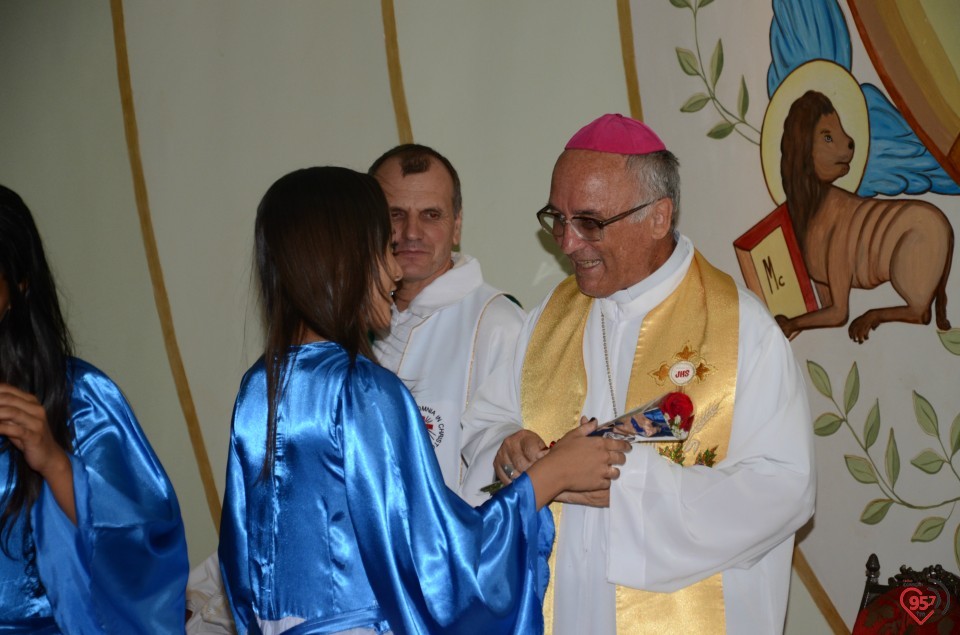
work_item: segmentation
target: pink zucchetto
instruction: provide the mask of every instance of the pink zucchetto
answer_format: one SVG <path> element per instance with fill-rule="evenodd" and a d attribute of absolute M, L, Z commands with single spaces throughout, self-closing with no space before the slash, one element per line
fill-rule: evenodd
<path fill-rule="evenodd" d="M 639 155 L 666 150 L 665 145 L 652 129 L 641 122 L 619 114 L 606 114 L 583 127 L 566 143 L 565 150 L 582 149 L 608 153 L 627 155 Z"/>

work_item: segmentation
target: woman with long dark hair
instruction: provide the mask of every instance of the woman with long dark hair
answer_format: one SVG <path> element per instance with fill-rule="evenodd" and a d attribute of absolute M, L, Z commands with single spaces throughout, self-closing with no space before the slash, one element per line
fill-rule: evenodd
<path fill-rule="evenodd" d="M 28 208 L 16 193 L 0 185 L 0 480 L 0 632 L 53 634 L 166 633 L 183 632 L 184 591 L 188 569 L 183 525 L 173 489 L 117 386 L 98 369 L 72 356 L 70 340 L 40 237 Z"/>
<path fill-rule="evenodd" d="M 477 510 L 446 488 L 415 401 L 397 377 L 371 361 L 369 332 L 389 325 L 392 292 L 401 273 L 389 247 L 391 232 L 386 200 L 375 178 L 342 168 L 307 168 L 284 176 L 270 187 L 258 208 L 255 233 L 256 262 L 266 329 L 265 355 L 244 376 L 234 411 L 219 552 L 225 585 L 239 633 L 357 633 L 536 633 L 542 631 L 541 599 L 547 580 L 546 560 L 554 533 L 549 511 L 540 509 L 563 490 L 592 490 L 608 487 L 629 446 L 620 440 L 585 437 L 595 426 L 589 424 L 565 436 L 539 461 Z"/>

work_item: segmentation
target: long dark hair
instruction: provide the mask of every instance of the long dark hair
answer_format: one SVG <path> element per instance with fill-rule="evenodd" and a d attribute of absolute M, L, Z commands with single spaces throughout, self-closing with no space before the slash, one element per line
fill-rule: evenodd
<path fill-rule="evenodd" d="M 5 316 L 0 316 L 0 381 L 34 395 L 45 409 L 48 423 L 54 438 L 61 447 L 70 453 L 72 438 L 68 425 L 70 396 L 67 374 L 67 359 L 72 353 L 71 341 L 60 309 L 54 280 L 44 254 L 42 242 L 29 209 L 15 192 L 0 184 L 0 274 L 9 290 L 9 309 Z M 9 453 L 8 487 L 0 500 L 0 529 L 3 551 L 9 554 L 7 547 L 10 531 L 17 517 L 29 509 L 38 496 L 42 485 L 42 477 L 28 466 L 21 452 L 5 438 L 0 445 L 0 452 Z M 24 530 L 29 531 L 29 515 Z"/>
<path fill-rule="evenodd" d="M 285 363 L 289 348 L 299 342 L 306 328 L 323 338 L 341 345 L 354 362 L 358 353 L 373 358 L 369 337 L 372 315 L 372 289 L 385 293 L 379 286 L 380 272 L 391 235 L 391 228 L 385 196 L 374 177 L 339 167 L 314 167 L 296 171 L 282 177 L 269 188 L 258 207 L 255 229 L 255 259 L 266 333 L 264 357 L 267 381 L 268 411 L 266 456 L 261 476 L 265 478 L 272 468 L 276 446 L 276 409 L 282 395 Z"/>

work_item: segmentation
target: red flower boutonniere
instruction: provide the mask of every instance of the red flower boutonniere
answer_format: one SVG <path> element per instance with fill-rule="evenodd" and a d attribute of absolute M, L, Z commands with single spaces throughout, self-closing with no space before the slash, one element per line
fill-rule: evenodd
<path fill-rule="evenodd" d="M 686 437 L 691 428 L 694 416 L 694 407 L 691 399 L 685 394 L 681 392 L 672 392 L 664 396 L 659 405 L 659 409 L 663 414 L 665 421 L 669 426 L 676 437 L 681 438 Z"/>

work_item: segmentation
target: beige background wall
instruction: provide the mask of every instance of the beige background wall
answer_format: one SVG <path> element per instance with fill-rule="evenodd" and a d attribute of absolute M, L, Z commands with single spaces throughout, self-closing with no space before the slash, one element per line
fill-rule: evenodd
<path fill-rule="evenodd" d="M 361 170 L 399 140 L 387 66 L 381 3 L 338 0 L 268 3 L 245 0 L 147 2 L 138 0 L 122 3 L 145 183 L 176 334 L 219 496 L 222 492 L 232 401 L 242 373 L 259 353 L 259 324 L 250 284 L 252 222 L 257 202 L 270 183 L 290 169 L 336 163 Z M 187 528 L 192 563 L 214 551 L 217 539 L 166 356 L 139 224 L 119 94 L 111 6 L 106 0 L 3 0 L 0 11 L 0 182 L 18 191 L 35 212 L 60 282 L 79 354 L 109 373 L 124 389 L 176 487 Z M 413 138 L 445 152 L 462 174 L 465 204 L 464 251 L 479 257 L 488 280 L 533 307 L 563 275 L 558 259 L 544 248 L 533 214 L 547 199 L 551 167 L 564 142 L 580 125 L 605 112 L 629 112 L 616 1 L 434 2 L 397 0 L 395 9 L 400 58 Z M 758 147 L 732 137 L 718 142 L 704 136 L 717 118 L 709 109 L 686 115 L 678 107 L 701 86 L 680 71 L 673 49 L 694 47 L 691 16 L 665 0 L 631 2 L 637 71 L 645 118 L 681 159 L 684 184 L 682 229 L 712 261 L 741 279 L 731 242 L 773 208 L 760 169 Z M 801 334 L 793 343 L 799 360 L 813 359 L 827 369 L 837 390 L 854 360 L 860 365 L 862 403 L 851 416 L 860 427 L 870 404 L 879 398 L 885 426 L 895 425 L 905 463 L 930 442 L 916 434 L 910 391 L 922 392 L 938 409 L 944 428 L 960 408 L 954 378 L 959 360 L 942 349 L 932 326 L 884 325 L 862 346 L 851 343 L 842 328 Z M 908 541 L 920 517 L 899 511 L 876 527 L 857 521 L 865 504 L 877 494 L 849 477 L 842 455 L 859 451 L 849 433 L 818 440 L 820 483 L 817 515 L 801 547 L 840 614 L 851 625 L 861 590 L 863 563 L 871 551 L 880 552 L 885 575 L 901 564 L 953 563 L 951 535 L 927 544 Z M 724 99 L 734 101 L 740 74 L 748 85 L 752 103 L 747 119 L 759 126 L 765 106 L 771 6 L 761 1 L 719 0 L 701 17 L 700 36 L 710 49 L 718 37 L 725 43 Z M 794 580 L 788 629 L 792 633 L 830 632 L 802 584 Z M 855 76 L 880 84 L 850 21 Z M 919 496 L 948 493 L 954 482 L 934 479 L 906 483 Z M 884 289 L 852 296 L 854 314 L 894 296 Z M 954 221 L 960 210 L 956 197 L 928 195 Z M 811 390 L 812 411 L 818 415 L 831 405 Z M 946 292 L 955 299 L 960 289 L 954 274 Z M 948 312 L 960 325 L 960 310 Z"/>

